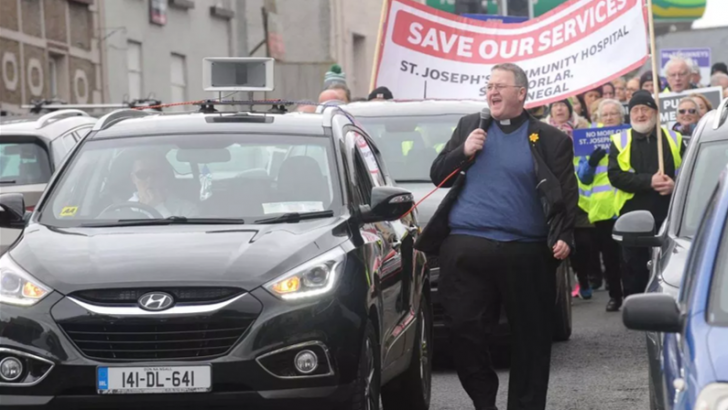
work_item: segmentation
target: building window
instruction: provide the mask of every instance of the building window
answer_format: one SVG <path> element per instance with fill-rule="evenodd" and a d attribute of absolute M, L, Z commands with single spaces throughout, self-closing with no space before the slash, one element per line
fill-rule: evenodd
<path fill-rule="evenodd" d="M 68 88 L 66 60 L 64 55 L 48 53 L 48 75 L 49 95 L 51 99 L 57 98 L 61 100 L 65 100 L 69 97 Z"/>
<path fill-rule="evenodd" d="M 186 101 L 186 83 L 185 60 L 184 56 L 177 54 L 171 54 L 170 75 L 170 85 L 171 83 L 170 103 L 182 102 Z M 177 106 L 175 107 L 170 107 L 172 111 L 184 111 L 184 106 Z"/>
<path fill-rule="evenodd" d="M 369 65 L 367 57 L 366 42 L 366 37 L 358 34 L 353 34 L 353 54 L 353 83 L 350 87 L 354 93 L 361 95 L 367 95 L 370 90 L 368 90 L 369 85 L 367 76 Z"/>
<path fill-rule="evenodd" d="M 142 98 L 142 56 L 141 43 L 129 41 L 127 48 L 127 62 L 128 84 L 128 89 L 129 101 Z"/>

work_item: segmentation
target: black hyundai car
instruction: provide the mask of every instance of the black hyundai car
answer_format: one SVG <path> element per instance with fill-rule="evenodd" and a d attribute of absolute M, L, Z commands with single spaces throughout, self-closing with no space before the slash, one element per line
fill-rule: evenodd
<path fill-rule="evenodd" d="M 0 227 L 23 227 L 23 232 L 0 260 L 0 408 L 179 408 L 379 409 L 380 397 L 385 409 L 425 409 L 429 408 L 432 328 L 428 274 L 424 256 L 412 247 L 419 231 L 411 192 L 394 186 L 374 142 L 344 112 L 331 106 L 321 114 L 287 113 L 278 106 L 275 113 L 215 112 L 206 104 L 199 113 L 167 114 L 122 110 L 103 116 L 54 175 L 33 213 L 25 216 L 21 194 L 0 195 Z"/>

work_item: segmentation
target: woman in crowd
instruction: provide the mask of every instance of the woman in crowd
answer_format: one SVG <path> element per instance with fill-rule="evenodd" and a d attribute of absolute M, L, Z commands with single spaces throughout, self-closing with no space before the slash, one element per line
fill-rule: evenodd
<path fill-rule="evenodd" d="M 610 99 L 614 99 L 616 95 L 616 89 L 614 85 L 610 82 L 606 83 L 602 86 L 602 94 L 603 98 Z"/>
<path fill-rule="evenodd" d="M 684 136 L 688 137 L 691 136 L 696 126 L 699 119 L 699 107 L 694 98 L 688 97 L 684 97 L 679 104 L 677 114 L 677 121 L 673 127 L 673 130 L 679 132 Z"/>

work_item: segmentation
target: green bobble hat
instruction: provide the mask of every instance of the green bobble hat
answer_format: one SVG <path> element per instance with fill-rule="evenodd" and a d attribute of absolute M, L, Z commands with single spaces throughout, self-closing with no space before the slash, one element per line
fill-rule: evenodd
<path fill-rule="evenodd" d="M 337 63 L 331 66 L 330 70 L 325 73 L 324 82 L 324 89 L 328 89 L 331 86 L 338 83 L 341 84 L 346 85 L 346 76 L 342 69 Z"/>

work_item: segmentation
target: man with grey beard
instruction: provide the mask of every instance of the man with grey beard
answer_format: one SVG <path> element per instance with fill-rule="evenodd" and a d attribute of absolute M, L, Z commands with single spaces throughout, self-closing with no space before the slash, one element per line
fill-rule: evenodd
<path fill-rule="evenodd" d="M 611 145 L 609 154 L 608 177 L 613 187 L 617 189 L 615 207 L 618 215 L 637 210 L 646 210 L 652 212 L 658 230 L 666 218 L 677 172 L 680 168 L 686 146 L 680 133 L 662 127 L 660 136 L 663 140 L 663 149 L 664 173 L 660 174 L 656 135 L 656 126 L 658 119 L 657 105 L 651 94 L 644 89 L 634 93 L 629 103 L 630 120 L 632 128 L 611 136 Z M 645 291 L 649 278 L 647 263 L 650 258 L 650 250 L 646 248 L 636 248 L 622 247 L 623 281 L 624 297 Z"/>

